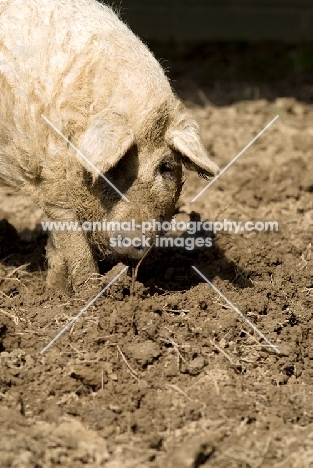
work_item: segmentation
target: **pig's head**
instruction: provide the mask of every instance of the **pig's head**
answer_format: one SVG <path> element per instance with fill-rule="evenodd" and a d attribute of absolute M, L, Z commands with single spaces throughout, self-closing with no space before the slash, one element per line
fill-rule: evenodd
<path fill-rule="evenodd" d="M 120 260 L 139 260 L 149 248 L 137 241 L 142 238 L 141 223 L 156 221 L 162 222 L 170 220 L 174 213 L 176 203 L 183 185 L 182 164 L 188 169 L 197 172 L 202 178 L 209 178 L 218 174 L 218 167 L 209 158 L 200 138 L 198 125 L 180 102 L 176 101 L 173 111 L 159 111 L 149 116 L 138 127 L 126 114 L 116 111 L 104 111 L 91 118 L 87 129 L 80 139 L 79 148 L 86 159 L 81 159 L 85 170 L 84 181 L 91 198 L 85 197 L 85 202 L 79 211 L 79 217 L 83 220 L 114 222 L 123 223 L 136 219 L 137 230 L 129 231 L 114 229 L 110 231 L 92 231 L 91 240 L 104 255 L 110 255 Z M 99 170 L 129 201 L 125 201 L 99 174 Z M 157 232 L 145 233 L 151 244 Z M 124 243 L 123 238 L 129 238 Z"/>

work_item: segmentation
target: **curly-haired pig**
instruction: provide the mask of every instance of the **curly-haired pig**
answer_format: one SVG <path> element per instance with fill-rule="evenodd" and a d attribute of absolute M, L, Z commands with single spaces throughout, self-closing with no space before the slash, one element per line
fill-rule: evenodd
<path fill-rule="evenodd" d="M 79 222 L 112 221 L 121 222 L 135 219 L 137 224 L 147 220 L 170 220 L 182 186 L 182 165 L 204 177 L 214 177 L 218 170 L 216 165 L 210 160 L 200 139 L 198 126 L 174 94 L 161 66 L 146 47 L 117 16 L 110 8 L 92 0 L 0 0 L 0 183 L 16 188 L 42 208 L 50 220 Z M 148 248 L 144 244 L 122 248 L 109 241 L 119 232 L 100 230 L 90 231 L 79 229 L 72 231 L 53 229 L 47 245 L 48 271 L 47 280 L 49 288 L 71 287 L 75 290 L 89 277 L 98 271 L 97 260 L 99 254 L 117 261 L 139 260 Z M 141 235 L 139 226 L 130 236 Z"/>

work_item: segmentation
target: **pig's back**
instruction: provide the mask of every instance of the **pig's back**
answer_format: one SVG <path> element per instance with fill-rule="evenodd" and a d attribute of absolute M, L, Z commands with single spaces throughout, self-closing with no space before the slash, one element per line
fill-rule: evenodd
<path fill-rule="evenodd" d="M 111 9 L 92 0 L 0 0 L 0 51 L 1 55 L 0 70 L 6 75 L 21 97 L 28 98 L 31 91 L 38 93 L 38 97 L 51 101 L 57 97 L 62 88 L 63 93 L 69 86 L 82 87 L 90 97 L 98 93 L 105 94 L 101 88 L 106 88 L 108 94 L 122 82 L 124 87 L 133 90 L 136 83 L 143 93 L 146 86 L 152 89 L 157 79 L 166 87 L 163 70 L 146 47 L 113 12 Z M 146 79 L 141 79 L 144 74 Z"/>
<path fill-rule="evenodd" d="M 92 0 L 0 0 L 0 91 L 1 95 L 0 106 L 0 175 L 6 173 L 6 179 L 20 179 L 25 171 L 31 175 L 36 172 L 41 164 L 38 154 L 53 153 L 57 156 L 59 150 L 56 143 L 49 141 L 46 124 L 40 114 L 46 114 L 60 130 L 67 135 L 73 130 L 78 138 L 85 128 L 89 116 L 109 106 L 123 107 L 129 114 L 135 113 L 142 117 L 162 101 L 171 98 L 171 89 L 161 67 L 146 47 L 118 18 L 111 9 Z M 22 170 L 18 170 L 16 158 L 23 149 L 29 155 L 21 161 Z M 4 158 L 15 159 L 15 168 L 9 168 Z"/>

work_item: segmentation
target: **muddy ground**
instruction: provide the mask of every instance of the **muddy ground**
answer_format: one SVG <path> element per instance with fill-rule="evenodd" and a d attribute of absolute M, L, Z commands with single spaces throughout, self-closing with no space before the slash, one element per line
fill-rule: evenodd
<path fill-rule="evenodd" d="M 0 428 L 0 464 L 2 468 L 106 467 L 111 468 L 286 467 L 313 468 L 313 260 L 311 254 L 313 222 L 313 86 L 296 69 L 274 83 L 270 70 L 245 79 L 235 73 L 231 61 L 229 74 L 222 82 L 211 76 L 204 82 L 208 58 L 198 51 L 189 62 L 186 56 L 174 63 L 173 84 L 201 125 L 204 141 L 214 161 L 223 167 L 278 114 L 277 120 L 195 203 L 190 201 L 207 182 L 186 171 L 186 183 L 177 210 L 177 219 L 187 220 L 278 221 L 278 232 L 221 232 L 214 235 L 212 247 L 188 251 L 182 248 L 158 249 L 141 265 L 134 296 L 130 295 L 131 279 L 126 274 L 89 308 L 87 312 L 43 355 L 38 354 L 60 330 L 122 269 L 121 265 L 102 265 L 103 277 L 93 278 L 74 296 L 50 295 L 45 292 L 44 234 L 38 226 L 43 214 L 22 196 L 1 188 L 0 207 Z M 280 355 L 267 343 L 207 284 L 192 269 L 193 264 L 279 349 Z"/>

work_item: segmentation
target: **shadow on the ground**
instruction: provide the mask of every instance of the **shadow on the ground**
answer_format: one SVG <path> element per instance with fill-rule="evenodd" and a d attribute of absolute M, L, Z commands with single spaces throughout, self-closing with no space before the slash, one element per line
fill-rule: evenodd
<path fill-rule="evenodd" d="M 212 247 L 206 249 L 202 248 L 189 251 L 183 248 L 163 248 L 156 249 L 141 267 L 138 277 L 139 281 L 149 288 L 151 294 L 159 293 L 161 294 L 167 291 L 185 291 L 205 281 L 191 267 L 195 266 L 211 283 L 216 276 L 240 288 L 252 287 L 252 283 L 248 278 L 248 273 L 240 268 L 232 261 L 227 258 L 224 251 L 218 245 L 218 243 L 213 243 Z"/>
<path fill-rule="evenodd" d="M 218 245 L 211 234 L 213 240 L 212 247 L 189 250 L 181 247 L 155 248 L 145 260 L 139 269 L 138 280 L 149 290 L 150 294 L 162 294 L 167 291 L 180 291 L 187 290 L 204 281 L 192 268 L 194 264 L 208 280 L 213 281 L 216 276 L 228 281 L 240 288 L 252 287 L 252 284 L 247 277 L 247 273 L 239 268 L 234 262 L 227 259 L 224 252 Z M 46 270 L 45 251 L 45 246 L 47 239 L 46 234 L 33 233 L 31 241 L 26 241 L 7 220 L 3 219 L 0 223 L 0 260 L 3 264 L 17 267 L 28 264 L 27 270 L 31 272 Z M 99 261 L 100 273 L 105 274 L 114 264 L 107 261 Z M 196 237 L 204 233 L 195 233 Z"/>
<path fill-rule="evenodd" d="M 22 265 L 28 265 L 28 271 L 40 271 L 45 269 L 45 246 L 47 239 L 47 235 L 44 233 L 39 233 L 35 231 L 30 231 L 18 233 L 14 226 L 5 219 L 0 219 L 0 261 L 5 265 L 18 267 Z M 25 240 L 25 234 L 30 235 L 31 240 Z"/>

